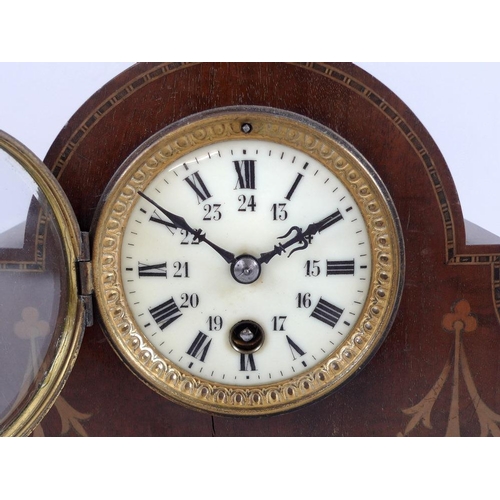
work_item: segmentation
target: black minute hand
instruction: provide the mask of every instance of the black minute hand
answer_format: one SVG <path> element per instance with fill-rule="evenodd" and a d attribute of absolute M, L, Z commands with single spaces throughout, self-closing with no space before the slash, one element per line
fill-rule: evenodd
<path fill-rule="evenodd" d="M 203 234 L 201 229 L 194 229 L 188 224 L 184 218 L 173 213 L 165 209 L 153 200 L 140 191 L 137 193 L 154 206 L 170 219 L 174 226 L 178 228 L 183 229 L 194 236 L 198 241 L 206 243 L 209 246 L 222 256 L 226 262 L 230 264 L 235 260 L 235 256 L 230 252 L 223 249 L 206 238 L 205 234 Z"/>
<path fill-rule="evenodd" d="M 297 226 L 292 226 L 287 233 L 279 238 L 280 239 L 287 238 L 294 230 L 296 235 L 284 243 L 280 243 L 274 247 L 273 251 L 262 253 L 258 260 L 259 264 L 267 264 L 275 256 L 286 252 L 286 249 L 299 242 L 301 245 L 291 251 L 288 257 L 289 257 L 296 251 L 306 249 L 309 245 L 308 237 L 310 237 L 326 229 L 343 218 L 339 210 L 336 211 L 318 222 L 310 224 L 304 232 L 303 230 Z"/>

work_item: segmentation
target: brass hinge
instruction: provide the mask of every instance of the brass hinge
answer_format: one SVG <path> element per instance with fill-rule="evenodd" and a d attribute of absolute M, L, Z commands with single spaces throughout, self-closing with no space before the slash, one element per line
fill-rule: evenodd
<path fill-rule="evenodd" d="M 81 232 L 81 248 L 80 257 L 77 262 L 77 268 L 79 280 L 79 288 L 78 293 L 84 304 L 84 321 L 86 327 L 93 325 L 93 309 L 92 296 L 94 291 L 93 286 L 93 278 L 91 256 L 90 251 L 89 232 Z"/>

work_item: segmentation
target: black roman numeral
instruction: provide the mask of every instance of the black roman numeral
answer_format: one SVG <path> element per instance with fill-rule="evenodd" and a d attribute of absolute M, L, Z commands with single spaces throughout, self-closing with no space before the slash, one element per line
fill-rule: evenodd
<path fill-rule="evenodd" d="M 352 260 L 340 261 L 331 261 L 327 260 L 326 262 L 327 268 L 326 275 L 354 275 L 355 267 L 355 263 L 353 258 Z"/>
<path fill-rule="evenodd" d="M 167 266 L 166 262 L 158 264 L 147 265 L 139 262 L 138 265 L 138 274 L 140 278 L 145 277 L 162 277 L 167 278 L 167 271 L 166 266 Z"/>
<path fill-rule="evenodd" d="M 242 353 L 240 355 L 240 371 L 256 371 L 256 367 L 254 358 L 252 353 L 248 354 Z"/>
<path fill-rule="evenodd" d="M 212 196 L 208 190 L 200 175 L 198 171 L 183 179 L 188 183 L 188 185 L 192 188 L 196 194 L 197 198 L 199 204 Z"/>
<path fill-rule="evenodd" d="M 294 361 L 299 357 L 300 357 L 306 354 L 287 334 L 286 339 L 288 344 Z M 305 362 L 303 360 L 302 365 L 307 366 Z"/>
<path fill-rule="evenodd" d="M 149 310 L 153 318 L 160 328 L 162 330 L 163 330 L 182 315 L 173 298 L 171 298 L 165 302 Z"/>
<path fill-rule="evenodd" d="M 204 363 L 206 356 L 211 344 L 212 339 L 202 332 L 200 331 L 186 353 Z"/>
<path fill-rule="evenodd" d="M 235 189 L 255 189 L 255 160 L 244 160 L 240 161 L 233 161 L 234 165 L 238 178 L 237 183 Z"/>
<path fill-rule="evenodd" d="M 292 196 L 300 182 L 303 178 L 304 177 L 302 174 L 298 173 L 296 178 L 293 184 L 285 198 L 286 199 L 290 201 Z"/>
<path fill-rule="evenodd" d="M 333 328 L 335 327 L 343 312 L 343 310 L 325 300 L 321 298 L 315 308 L 311 314 L 311 316 L 325 323 Z"/>

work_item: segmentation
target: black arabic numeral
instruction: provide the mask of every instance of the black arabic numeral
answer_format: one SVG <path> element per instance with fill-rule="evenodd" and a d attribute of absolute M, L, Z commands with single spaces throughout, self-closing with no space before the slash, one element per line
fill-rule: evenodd
<path fill-rule="evenodd" d="M 185 230 L 183 228 L 180 232 L 180 233 L 183 238 L 181 242 L 181 245 L 191 245 L 189 244 L 197 245 L 201 242 L 192 235 Z"/>
<path fill-rule="evenodd" d="M 319 264 L 320 260 L 307 260 L 305 265 L 304 267 L 306 271 L 305 274 L 306 276 L 315 277 L 319 276 L 321 272 L 321 270 Z"/>
<path fill-rule="evenodd" d="M 222 216 L 222 214 L 220 211 L 221 204 L 208 204 L 204 205 L 205 216 L 203 218 L 204 221 L 212 221 L 210 220 L 216 221 L 220 220 Z"/>
<path fill-rule="evenodd" d="M 287 318 L 287 316 L 274 316 L 272 320 L 273 326 L 273 331 L 285 331 L 285 326 L 284 328 L 285 321 Z"/>
<path fill-rule="evenodd" d="M 194 293 L 195 294 L 182 293 L 181 296 L 182 303 L 179 308 L 196 308 L 199 304 L 199 298 L 198 294 Z"/>
<path fill-rule="evenodd" d="M 175 271 L 173 275 L 174 278 L 189 278 L 189 263 L 187 262 L 183 262 L 177 261 L 172 264 L 175 270 Z"/>
<path fill-rule="evenodd" d="M 286 206 L 286 203 L 276 203 L 272 205 L 273 220 L 278 220 L 283 221 L 287 219 L 288 215 L 287 211 L 285 210 Z"/>
<path fill-rule="evenodd" d="M 209 330 L 212 331 L 220 331 L 223 325 L 223 321 L 222 317 L 217 315 L 218 316 L 209 316 L 208 320 L 207 321 Z"/>
<path fill-rule="evenodd" d="M 239 212 L 245 212 L 248 210 L 254 212 L 256 208 L 256 204 L 254 195 L 251 195 L 247 202 L 247 197 L 244 195 L 240 195 L 238 198 L 239 204 L 240 202 L 240 206 L 238 209 Z"/>
<path fill-rule="evenodd" d="M 307 308 L 311 307 L 312 304 L 311 299 L 311 294 L 309 293 L 298 293 L 297 298 L 296 296 L 297 304 L 297 308 Z"/>

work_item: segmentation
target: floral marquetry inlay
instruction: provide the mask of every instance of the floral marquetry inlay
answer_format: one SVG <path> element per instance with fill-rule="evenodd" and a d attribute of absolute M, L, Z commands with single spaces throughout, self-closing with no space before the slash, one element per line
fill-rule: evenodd
<path fill-rule="evenodd" d="M 465 382 L 468 392 L 474 406 L 479 423 L 481 438 L 489 435 L 500 436 L 500 416 L 491 410 L 484 402 L 480 396 L 475 384 L 466 355 L 462 340 L 463 334 L 471 334 L 475 332 L 478 325 L 476 316 L 471 311 L 470 304 L 465 300 L 460 300 L 453 307 L 451 312 L 443 315 L 442 327 L 445 331 L 454 335 L 454 346 L 438 378 L 431 389 L 421 401 L 412 407 L 402 410 L 405 414 L 412 417 L 401 436 L 408 436 L 420 422 L 426 429 L 432 429 L 431 412 L 446 383 L 450 380 L 452 392 L 445 436 L 450 437 L 456 437 L 460 436 L 459 384 L 462 377 Z"/>

